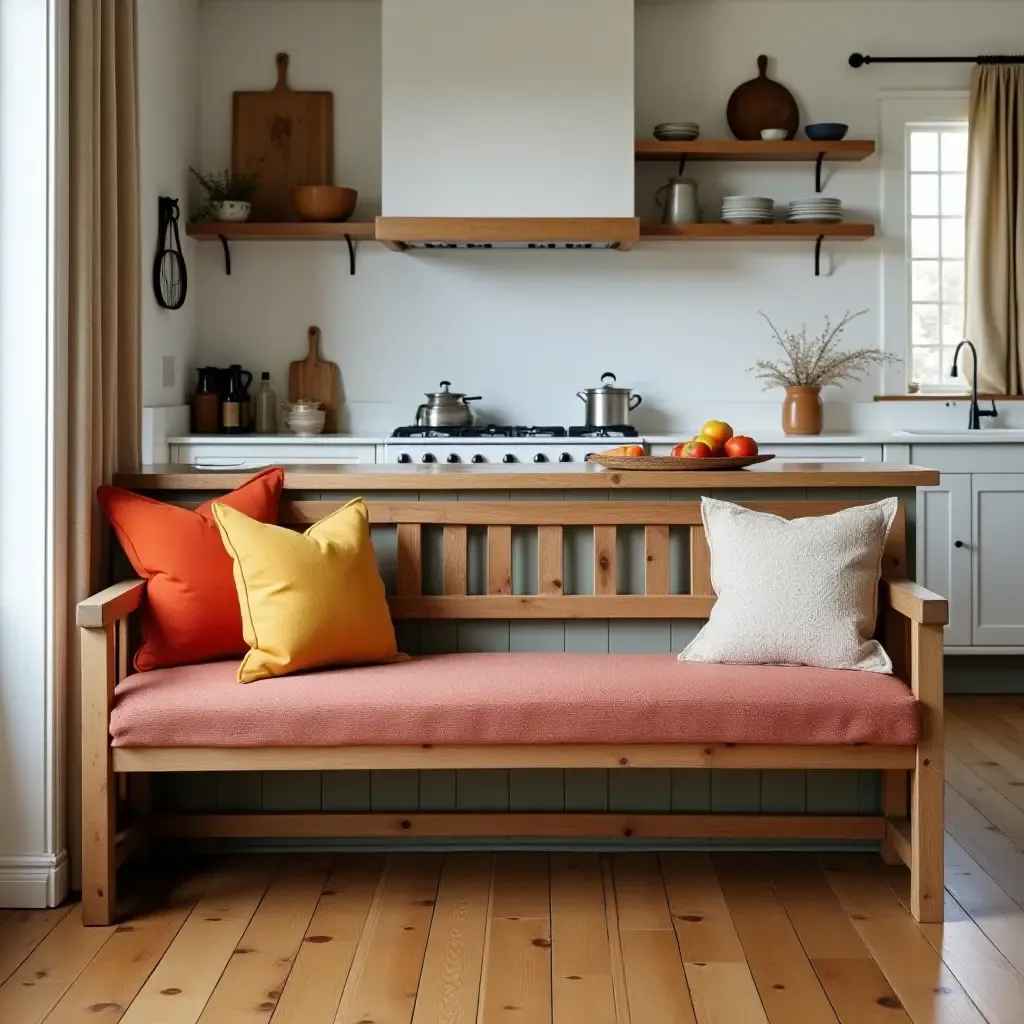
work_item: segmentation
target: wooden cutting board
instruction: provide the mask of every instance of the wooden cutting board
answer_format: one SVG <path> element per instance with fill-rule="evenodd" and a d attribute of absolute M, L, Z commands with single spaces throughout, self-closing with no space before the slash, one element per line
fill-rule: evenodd
<path fill-rule="evenodd" d="M 232 147 L 232 169 L 234 173 L 260 173 L 250 219 L 255 222 L 300 220 L 291 201 L 290 189 L 297 184 L 333 185 L 333 94 L 328 91 L 296 91 L 289 88 L 287 81 L 289 58 L 286 53 L 277 53 L 277 85 L 270 91 L 235 91 L 233 96 Z"/>
<path fill-rule="evenodd" d="M 309 399 L 320 402 L 326 413 L 324 433 L 337 433 L 339 429 L 339 409 L 341 397 L 340 371 L 337 364 L 321 359 L 319 351 L 320 329 L 312 325 L 308 331 L 308 353 L 305 359 L 292 362 L 289 367 L 289 403 L 302 399 Z"/>
<path fill-rule="evenodd" d="M 786 129 L 788 139 L 793 139 L 799 126 L 799 111 L 796 101 L 791 92 L 779 83 L 767 77 L 767 55 L 760 55 L 757 59 L 759 75 L 737 87 L 729 98 L 727 109 L 727 119 L 730 129 L 736 138 L 742 140 L 760 140 L 762 130 L 772 128 Z"/>

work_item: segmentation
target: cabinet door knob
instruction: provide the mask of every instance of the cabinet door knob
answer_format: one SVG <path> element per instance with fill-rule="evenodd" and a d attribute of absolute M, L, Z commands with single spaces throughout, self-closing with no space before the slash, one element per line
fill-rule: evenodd
<path fill-rule="evenodd" d="M 964 547 L 965 543 L 962 541 L 958 540 L 954 543 L 954 547 L 959 549 Z"/>

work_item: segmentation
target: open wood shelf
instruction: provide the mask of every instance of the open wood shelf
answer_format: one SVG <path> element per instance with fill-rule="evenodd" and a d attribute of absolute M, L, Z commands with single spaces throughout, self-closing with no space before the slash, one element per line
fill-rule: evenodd
<path fill-rule="evenodd" d="M 635 160 L 640 161 L 678 161 L 682 159 L 711 161 L 815 162 L 821 157 L 829 161 L 855 162 L 864 160 L 875 153 L 874 140 L 846 140 L 830 142 L 817 142 L 806 140 L 763 141 L 729 140 L 660 141 L 651 139 L 637 139 L 635 143 Z"/>
<path fill-rule="evenodd" d="M 189 222 L 186 227 L 186 235 L 201 240 L 218 240 L 222 238 L 233 241 L 250 240 L 259 241 L 284 240 L 311 240 L 344 241 L 347 235 L 354 240 L 375 240 L 375 226 L 373 222 L 279 222 L 265 223 L 243 222 L 203 222 Z"/>
<path fill-rule="evenodd" d="M 813 240 L 819 238 L 850 240 L 863 240 L 873 237 L 875 229 L 873 224 L 866 222 L 842 222 L 833 224 L 815 223 L 792 224 L 787 222 L 776 222 L 768 224 L 733 224 L 717 222 L 675 225 L 664 225 L 652 222 L 642 222 L 640 241 L 714 240 L 728 241 L 733 240 Z"/>

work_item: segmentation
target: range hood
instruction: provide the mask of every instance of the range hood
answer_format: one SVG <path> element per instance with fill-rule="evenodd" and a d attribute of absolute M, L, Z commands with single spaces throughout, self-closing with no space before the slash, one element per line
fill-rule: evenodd
<path fill-rule="evenodd" d="M 420 249 L 434 250 L 455 249 L 483 249 L 584 250 L 613 249 L 626 252 L 639 241 L 639 220 L 635 218 L 527 218 L 505 217 L 478 218 L 458 217 L 446 218 L 378 217 L 376 223 L 376 238 L 395 250 Z"/>
<path fill-rule="evenodd" d="M 630 249 L 639 239 L 639 221 L 634 215 L 634 0 L 382 0 L 382 215 L 376 222 L 376 238 L 395 249 Z"/>

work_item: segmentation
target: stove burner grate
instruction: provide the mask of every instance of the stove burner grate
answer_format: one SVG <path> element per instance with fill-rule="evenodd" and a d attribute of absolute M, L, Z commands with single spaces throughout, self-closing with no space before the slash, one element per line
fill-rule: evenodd
<path fill-rule="evenodd" d="M 419 438 L 464 439 L 502 437 L 517 438 L 558 438 L 568 436 L 566 428 L 554 426 L 521 426 L 487 425 L 483 426 L 449 427 L 405 426 L 396 428 L 391 436 L 395 438 Z"/>

